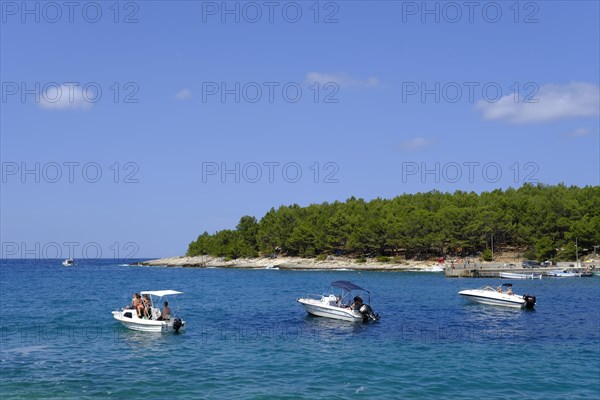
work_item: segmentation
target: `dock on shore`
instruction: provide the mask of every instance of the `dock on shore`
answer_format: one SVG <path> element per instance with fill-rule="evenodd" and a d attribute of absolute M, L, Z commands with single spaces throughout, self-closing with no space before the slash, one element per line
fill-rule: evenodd
<path fill-rule="evenodd" d="M 554 267 L 528 268 L 498 268 L 482 267 L 460 268 L 445 268 L 445 277 L 468 278 L 499 278 L 501 272 L 516 273 L 523 274 L 542 273 L 554 270 L 559 267 L 555 266 Z"/>

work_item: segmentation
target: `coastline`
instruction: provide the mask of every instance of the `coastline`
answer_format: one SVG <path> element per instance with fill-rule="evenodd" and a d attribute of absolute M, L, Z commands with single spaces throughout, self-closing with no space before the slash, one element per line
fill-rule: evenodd
<path fill-rule="evenodd" d="M 222 268 L 300 270 L 344 270 L 367 271 L 406 271 L 429 272 L 441 272 L 447 268 L 466 269 L 492 270 L 497 269 L 517 272 L 534 271 L 522 268 L 519 262 L 509 260 L 488 262 L 470 258 L 466 259 L 446 260 L 444 264 L 433 260 L 418 261 L 410 260 L 381 262 L 374 258 L 367 258 L 365 262 L 358 262 L 355 258 L 329 255 L 322 261 L 315 258 L 307 258 L 287 256 L 279 256 L 275 258 L 261 257 L 226 260 L 222 257 L 202 256 L 175 256 L 138 262 L 130 265 L 194 268 Z M 535 269 L 535 271 L 540 271 L 572 267 L 572 262 L 560 262 L 554 266 Z M 586 267 L 587 262 L 580 262 L 582 267 Z M 512 266 L 507 266 L 507 263 L 512 263 Z M 464 263 L 469 262 L 465 268 Z"/>
<path fill-rule="evenodd" d="M 359 262 L 354 258 L 338 256 L 329 256 L 322 261 L 315 258 L 308 258 L 285 256 L 279 256 L 275 258 L 260 257 L 254 258 L 240 258 L 226 261 L 223 257 L 199 256 L 192 257 L 182 256 L 170 257 L 150 260 L 137 263 L 134 265 L 151 266 L 184 267 L 199 268 L 281 269 L 298 270 L 347 270 L 370 271 L 430 271 L 434 270 L 441 271 L 447 264 L 441 264 L 435 261 L 421 261 L 407 260 L 400 263 L 396 262 L 381 262 L 367 257 L 366 262 Z M 477 263 L 478 265 L 491 264 L 495 265 L 503 263 Z"/>

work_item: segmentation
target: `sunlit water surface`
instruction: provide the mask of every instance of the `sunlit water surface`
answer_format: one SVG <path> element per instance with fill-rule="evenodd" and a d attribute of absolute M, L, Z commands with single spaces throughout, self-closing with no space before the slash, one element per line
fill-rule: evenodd
<path fill-rule="evenodd" d="M 442 273 L 253 270 L 131 267 L 112 260 L 81 260 L 76 267 L 62 267 L 59 260 L 3 260 L 0 266 L 2 339 L 0 361 L 0 397 L 5 398 L 233 398 L 451 398 L 590 399 L 600 398 L 600 278 L 549 279 L 513 282 L 515 292 L 535 294 L 539 302 L 534 312 L 468 303 L 457 294 L 459 290 L 502 283 L 497 279 L 446 279 Z M 185 291 L 175 306 L 188 324 L 180 335 L 141 333 L 127 330 L 114 321 L 110 312 L 129 303 L 134 291 L 170 289 Z M 308 316 L 295 299 L 303 294 L 324 292 L 333 280 L 349 280 L 372 291 L 372 308 L 383 317 L 378 323 L 359 324 Z"/>

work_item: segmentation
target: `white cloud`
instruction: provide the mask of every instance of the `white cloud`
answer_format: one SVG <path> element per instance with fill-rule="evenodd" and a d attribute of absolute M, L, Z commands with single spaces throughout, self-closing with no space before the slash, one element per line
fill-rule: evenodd
<path fill-rule="evenodd" d="M 591 117 L 600 115 L 600 91 L 598 86 L 590 83 L 582 82 L 572 82 L 567 84 L 547 84 L 539 87 L 537 93 L 529 92 L 532 101 L 537 99 L 537 102 L 524 102 L 523 98 L 516 98 L 513 93 L 502 97 L 495 103 L 483 100 L 477 101 L 476 108 L 482 112 L 484 119 L 493 120 L 502 120 L 517 123 L 544 122 L 559 119 L 581 117 Z"/>
<path fill-rule="evenodd" d="M 571 131 L 565 133 L 566 136 L 573 137 L 581 137 L 589 135 L 591 132 L 589 129 L 585 128 L 578 128 Z"/>
<path fill-rule="evenodd" d="M 378 78 L 374 77 L 370 77 L 366 79 L 358 79 L 350 76 L 344 73 L 331 73 L 309 72 L 306 77 L 306 81 L 310 83 L 315 83 L 324 84 L 332 82 L 337 84 L 340 87 L 361 87 L 365 88 L 378 86 L 380 82 Z"/>
<path fill-rule="evenodd" d="M 187 89 L 181 89 L 175 96 L 175 98 L 178 100 L 187 100 L 191 98 L 192 97 L 192 93 L 191 90 Z"/>
<path fill-rule="evenodd" d="M 436 143 L 433 139 L 428 139 L 421 137 L 417 137 L 411 139 L 405 140 L 399 143 L 399 148 L 404 151 L 409 151 L 418 150 L 422 148 L 428 147 Z"/>
<path fill-rule="evenodd" d="M 99 101 L 101 94 L 92 87 L 88 87 L 86 91 L 79 85 L 51 85 L 40 94 L 40 100 L 39 104 L 41 108 L 52 110 L 83 109 L 87 109 L 91 107 L 93 103 Z"/>

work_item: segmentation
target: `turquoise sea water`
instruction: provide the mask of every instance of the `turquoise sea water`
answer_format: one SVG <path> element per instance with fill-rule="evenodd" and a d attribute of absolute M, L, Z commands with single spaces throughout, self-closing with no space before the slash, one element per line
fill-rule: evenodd
<path fill-rule="evenodd" d="M 499 279 L 448 279 L 438 273 L 248 270 L 129 267 L 112 260 L 81 260 L 75 268 L 62 267 L 59 260 L 2 260 L 0 267 L 1 330 L 0 397 L 5 398 L 318 398 L 451 398 L 596 399 L 600 398 L 600 278 L 549 279 L 514 282 L 514 292 L 536 294 L 539 303 L 533 312 L 466 303 L 456 292 L 462 289 L 501 284 Z M 188 323 L 186 331 L 180 335 L 143 333 L 126 330 L 113 320 L 110 311 L 127 304 L 136 290 L 176 289 L 186 293 L 178 300 L 179 312 Z M 350 280 L 372 291 L 372 308 L 383 317 L 378 323 L 358 324 L 308 316 L 295 299 L 302 294 L 324 292 L 332 280 Z"/>

